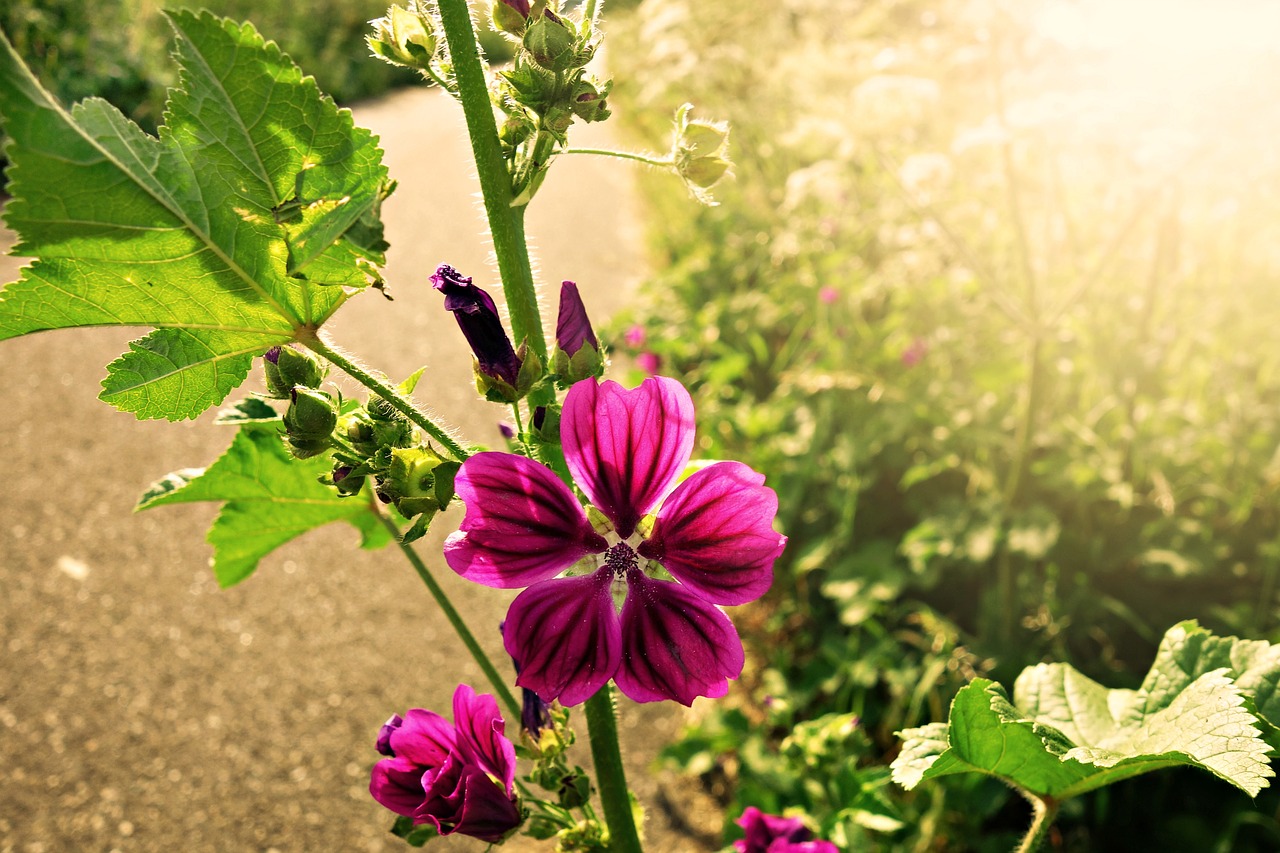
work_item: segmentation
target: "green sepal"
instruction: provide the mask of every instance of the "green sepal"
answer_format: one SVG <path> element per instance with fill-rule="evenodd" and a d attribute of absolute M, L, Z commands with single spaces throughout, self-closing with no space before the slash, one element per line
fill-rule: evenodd
<path fill-rule="evenodd" d="M 327 365 L 312 353 L 294 348 L 288 344 L 272 348 L 276 359 L 274 363 L 268 356 L 263 356 L 263 367 L 268 395 L 276 399 L 289 399 L 294 388 L 299 386 L 314 389 L 319 387 L 327 374 Z"/>
<path fill-rule="evenodd" d="M 400 816 L 396 820 L 390 830 L 392 834 L 402 839 L 412 847 L 422 847 L 429 841 L 440 836 L 438 832 L 431 823 L 415 824 L 411 818 L 404 816 Z"/>
<path fill-rule="evenodd" d="M 527 23 L 523 38 L 524 47 L 535 62 L 544 69 L 555 72 L 563 72 L 577 66 L 577 37 L 569 22 L 549 13 L 545 13 Z"/>
<path fill-rule="evenodd" d="M 251 396 L 238 401 L 230 406 L 220 409 L 215 418 L 215 424 L 237 426 L 249 423 L 264 423 L 280 421 L 281 417 L 273 407 L 259 397 Z"/>

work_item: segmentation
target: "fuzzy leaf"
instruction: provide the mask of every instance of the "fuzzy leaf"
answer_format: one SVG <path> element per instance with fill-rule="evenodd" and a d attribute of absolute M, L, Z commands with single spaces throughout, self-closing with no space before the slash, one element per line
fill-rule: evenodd
<path fill-rule="evenodd" d="M 1273 775 L 1254 709 L 1259 702 L 1272 709 L 1280 659 L 1270 644 L 1216 637 L 1192 623 L 1182 623 L 1169 631 L 1140 690 L 1107 689 L 1065 664 L 1043 664 L 1026 669 L 1016 682 L 1013 703 L 998 684 L 979 678 L 961 690 L 953 702 L 949 722 L 903 731 L 904 747 L 893 765 L 894 780 L 910 789 L 924 779 L 964 772 L 983 772 L 1039 795 L 1063 799 L 1157 768 L 1186 765 L 1201 767 L 1255 797 Z"/>
<path fill-rule="evenodd" d="M 192 418 L 222 399 L 246 377 L 254 355 L 317 329 L 383 261 L 378 212 L 388 186 L 375 137 L 353 126 L 349 112 L 339 109 L 272 42 L 265 42 L 251 26 L 183 11 L 169 13 L 177 38 L 179 84 L 170 94 L 159 138 L 148 136 L 107 102 L 93 97 L 67 111 L 45 91 L 0 34 L 0 115 L 8 137 L 10 194 L 4 220 L 21 236 L 13 254 L 37 258 L 0 296 L 0 340 L 48 329 L 103 325 L 154 327 L 109 367 L 101 398 L 142 418 Z"/>
<path fill-rule="evenodd" d="M 361 531 L 363 547 L 379 547 L 389 542 L 389 535 L 363 496 L 340 498 L 335 490 L 319 483 L 317 478 L 331 469 L 332 461 L 327 455 L 305 460 L 292 459 L 285 447 L 278 424 L 250 424 L 241 428 L 228 450 L 207 469 L 185 469 L 171 474 L 151 486 L 143 495 L 136 509 L 186 502 L 223 501 L 224 505 L 206 538 L 214 547 L 213 570 L 221 587 L 234 585 L 252 573 L 263 556 L 306 531 L 334 521 L 346 521 Z"/>

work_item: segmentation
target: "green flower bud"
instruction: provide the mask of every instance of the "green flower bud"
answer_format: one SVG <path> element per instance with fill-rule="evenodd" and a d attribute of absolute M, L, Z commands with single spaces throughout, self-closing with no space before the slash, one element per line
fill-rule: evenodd
<path fill-rule="evenodd" d="M 411 517 L 424 513 L 433 513 L 442 508 L 436 490 L 436 470 L 446 461 L 429 447 L 407 448 L 397 448 L 391 451 L 391 464 L 379 487 L 379 494 L 394 503 L 405 517 Z"/>
<path fill-rule="evenodd" d="M 563 135 L 573 123 L 575 115 L 573 110 L 561 104 L 554 104 L 548 108 L 543 117 L 543 125 L 554 134 Z"/>
<path fill-rule="evenodd" d="M 685 123 L 680 142 L 681 147 L 687 150 L 693 156 L 713 156 L 721 153 L 721 149 L 726 145 L 729 131 L 727 125 L 717 122 L 711 122 L 700 120 L 692 120 Z"/>
<path fill-rule="evenodd" d="M 530 9 L 527 0 L 494 0 L 491 7 L 491 17 L 495 30 L 519 37 L 524 34 Z"/>
<path fill-rule="evenodd" d="M 389 63 L 415 68 L 427 67 L 436 50 L 437 42 L 434 23 L 429 16 L 394 5 L 388 9 L 386 16 L 370 22 L 374 29 L 374 33 L 366 37 L 366 41 L 373 53 Z"/>
<path fill-rule="evenodd" d="M 585 122 L 594 122 L 606 120 L 611 114 L 607 106 L 607 96 L 613 81 L 608 81 L 602 88 L 598 88 L 593 82 L 583 79 L 575 86 L 571 99 L 571 108 L 575 114 Z"/>
<path fill-rule="evenodd" d="M 283 418 L 287 439 L 293 454 L 299 458 L 308 458 L 322 453 L 330 446 L 332 434 L 337 424 L 337 414 L 333 399 L 327 393 L 300 387 L 292 391 L 292 401 Z"/>
<path fill-rule="evenodd" d="M 675 140 L 672 155 L 677 172 L 697 199 L 708 204 L 715 203 L 706 191 L 731 172 L 732 164 L 728 154 L 729 127 L 725 123 L 688 119 L 692 106 L 686 103 L 677 111 Z"/>
<path fill-rule="evenodd" d="M 709 189 L 725 176 L 731 166 L 730 161 L 715 157 L 698 157 L 688 161 L 678 167 L 678 171 L 687 182 L 702 189 Z"/>
<path fill-rule="evenodd" d="M 285 345 L 270 348 L 264 355 L 264 369 L 268 394 L 275 399 L 289 399 L 294 387 L 317 388 L 321 384 L 327 371 L 326 366 L 318 357 L 310 353 Z"/>
<path fill-rule="evenodd" d="M 523 45 L 537 64 L 545 69 L 557 72 L 566 71 L 576 66 L 578 60 L 577 41 L 574 33 L 564 21 L 553 13 L 548 10 L 528 24 L 524 34 Z"/>
<path fill-rule="evenodd" d="M 361 489 L 365 480 L 364 475 L 354 473 L 354 469 L 351 465 L 341 462 L 336 462 L 333 471 L 327 476 L 328 484 L 333 485 L 341 496 L 355 496 Z"/>

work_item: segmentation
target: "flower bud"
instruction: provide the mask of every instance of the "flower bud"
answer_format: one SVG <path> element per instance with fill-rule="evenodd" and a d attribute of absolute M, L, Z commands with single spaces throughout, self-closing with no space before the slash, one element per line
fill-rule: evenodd
<path fill-rule="evenodd" d="M 436 490 L 435 471 L 445 460 L 428 447 L 398 448 L 391 451 L 391 465 L 379 486 L 379 494 L 390 499 L 407 519 L 423 513 L 433 513 L 442 508 Z"/>
<path fill-rule="evenodd" d="M 731 172 L 732 164 L 728 152 L 729 127 L 724 123 L 688 119 L 691 105 L 685 104 L 676 113 L 676 136 L 673 155 L 676 170 L 696 198 L 706 204 L 715 204 L 706 191 Z"/>
<path fill-rule="evenodd" d="M 333 485 L 341 496 L 347 497 L 356 495 L 362 488 L 366 477 L 362 474 L 353 474 L 354 468 L 344 463 L 338 462 L 335 466 L 330 476 Z"/>
<path fill-rule="evenodd" d="M 264 371 L 269 396 L 276 399 L 289 399 L 294 387 L 317 388 L 323 380 L 326 373 L 326 368 L 319 358 L 306 351 L 302 351 L 286 345 L 272 347 L 264 355 Z"/>
<path fill-rule="evenodd" d="M 494 0 L 491 9 L 491 16 L 495 30 L 519 37 L 524 34 L 527 20 L 530 14 L 529 0 Z"/>
<path fill-rule="evenodd" d="M 576 284 L 571 281 L 564 281 L 562 285 L 556 331 L 556 347 L 552 356 L 552 368 L 561 383 L 570 384 L 584 379 L 602 376 L 604 367 L 600 346 L 587 315 Z"/>
<path fill-rule="evenodd" d="M 550 71 L 563 72 L 577 66 L 578 57 L 575 34 L 565 22 L 553 13 L 547 10 L 539 17 L 528 24 L 524 33 L 523 45 L 537 64 Z"/>
<path fill-rule="evenodd" d="M 386 16 L 370 22 L 374 29 L 373 33 L 365 38 L 373 54 L 390 63 L 415 68 L 426 68 L 435 52 L 437 44 L 434 23 L 428 16 L 393 5 L 388 10 Z"/>
<path fill-rule="evenodd" d="M 507 387 L 514 388 L 519 384 L 522 365 L 503 326 L 492 298 L 482 289 L 473 285 L 471 277 L 463 277 L 449 265 L 441 265 L 431 279 L 433 286 L 445 295 L 445 309 L 452 312 L 477 361 L 477 381 L 488 380 L 504 383 Z"/>
<path fill-rule="evenodd" d="M 598 88 L 593 82 L 583 79 L 575 86 L 571 99 L 571 106 L 573 113 L 586 122 L 603 121 L 611 115 L 606 99 L 613 81 L 607 82 L 602 88 Z"/>
<path fill-rule="evenodd" d="M 283 418 L 288 443 L 294 456 L 298 458 L 309 458 L 320 454 L 329 448 L 333 431 L 337 424 L 337 414 L 332 398 L 326 393 L 307 388 L 297 387 L 292 391 L 292 401 Z"/>

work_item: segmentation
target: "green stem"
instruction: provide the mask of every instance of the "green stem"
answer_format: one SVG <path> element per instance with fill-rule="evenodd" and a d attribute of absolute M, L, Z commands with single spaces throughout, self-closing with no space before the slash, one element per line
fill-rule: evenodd
<path fill-rule="evenodd" d="M 672 157 L 659 157 L 632 152 L 618 151 L 610 149 L 590 148 L 566 148 L 561 152 L 567 154 L 586 154 L 606 156 L 636 161 L 657 167 L 667 168 L 675 165 Z"/>
<path fill-rule="evenodd" d="M 471 632 L 443 590 L 412 546 L 402 541 L 400 528 L 392 519 L 378 512 L 379 518 L 395 539 L 400 548 L 417 573 L 456 632 L 492 685 L 497 695 L 507 707 L 514 721 L 521 718 L 521 706 Z"/>
<path fill-rule="evenodd" d="M 524 340 L 545 364 L 548 357 L 524 233 L 524 207 L 511 207 L 513 195 L 511 181 L 503 155 L 484 70 L 480 60 L 467 0 L 439 0 L 439 9 L 457 81 L 459 99 L 462 105 L 512 326 L 513 338 L 518 344 Z"/>
<path fill-rule="evenodd" d="M 1042 798 L 1027 791 L 1020 791 L 1028 800 L 1031 804 L 1033 809 L 1033 819 L 1028 831 L 1014 853 L 1035 853 L 1047 837 L 1059 810 L 1059 802 L 1051 797 Z"/>
<path fill-rule="evenodd" d="M 635 824 L 619 745 L 615 710 L 611 685 L 605 685 L 584 704 L 597 778 L 597 784 L 610 836 L 609 850 L 613 853 L 641 853 L 642 849 Z"/>
<path fill-rule="evenodd" d="M 583 20 L 591 23 L 593 29 L 596 27 L 598 16 L 603 5 L 603 0 L 587 0 L 584 9 Z"/>
<path fill-rule="evenodd" d="M 354 379 L 384 399 L 443 446 L 457 461 L 465 461 L 470 455 L 447 430 L 434 422 L 393 386 L 364 368 L 351 356 L 339 350 L 336 346 L 317 335 L 298 341 L 341 369 Z"/>

